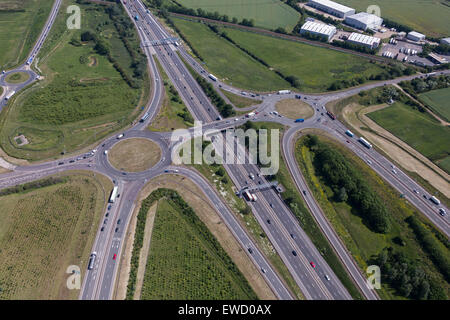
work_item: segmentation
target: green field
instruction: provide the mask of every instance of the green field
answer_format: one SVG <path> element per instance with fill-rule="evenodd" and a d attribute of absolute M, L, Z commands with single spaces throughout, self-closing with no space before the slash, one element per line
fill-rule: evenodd
<path fill-rule="evenodd" d="M 450 103 L 449 105 L 450 97 L 450 88 L 445 88 L 443 89 L 433 90 L 419 95 L 420 100 L 426 104 L 426 105 L 430 106 L 435 113 L 440 116 L 446 121 L 450 121 Z"/>
<path fill-rule="evenodd" d="M 285 77 L 294 76 L 300 80 L 300 90 L 306 92 L 322 92 L 327 90 L 333 82 L 349 81 L 363 78 L 368 78 L 372 75 L 377 75 L 383 71 L 380 67 L 360 57 L 345 53 L 295 42 L 247 32 L 229 28 L 220 28 L 220 31 L 224 31 L 234 42 L 266 63 L 271 67 L 281 72 Z M 173 19 L 174 23 L 182 32 L 196 50 L 206 62 L 205 66 L 209 71 L 228 83 L 240 88 L 261 91 L 270 91 L 289 88 L 290 84 L 273 71 L 256 60 L 224 38 L 220 37 L 203 24 L 179 19 Z"/>
<path fill-rule="evenodd" d="M 106 200 L 112 187 L 111 183 L 104 177 L 81 172 L 70 175 L 65 182 L 22 192 L 0 196 L 0 258 L 2 262 L 0 266 L 0 300 L 19 299 L 77 299 L 80 291 L 67 289 L 66 282 L 68 275 L 65 270 L 71 265 L 76 265 L 80 267 L 82 277 L 85 276 L 89 255 L 102 214 L 105 207 Z"/>
<path fill-rule="evenodd" d="M 269 65 L 277 70 L 281 71 L 286 76 L 295 76 L 300 79 L 301 83 L 300 90 L 307 92 L 319 92 L 326 91 L 331 84 L 336 81 L 351 80 L 362 77 L 367 77 L 380 73 L 382 69 L 363 58 L 349 54 L 296 42 L 271 37 L 242 31 L 229 28 L 223 29 L 231 39 L 239 45 L 263 60 Z"/>
<path fill-rule="evenodd" d="M 14 66 L 25 60 L 41 31 L 49 14 L 54 1 L 44 0 L 0 0 L 0 69 L 9 69 Z"/>
<path fill-rule="evenodd" d="M 340 0 L 339 3 L 355 8 L 358 11 L 365 11 L 369 5 L 378 5 L 381 10 L 381 16 L 412 28 L 427 35 L 436 37 L 449 36 L 450 32 L 450 25 L 449 21 L 450 13 L 450 5 L 448 1 L 443 0 L 362 0 Z"/>
<path fill-rule="evenodd" d="M 66 6 L 75 2 L 65 0 L 47 42 L 43 48 L 41 68 L 45 76 L 45 80 L 15 98 L 3 114 L 1 121 L 0 142 L 3 149 L 11 156 L 33 160 L 55 157 L 64 151 L 68 152 L 80 149 L 132 122 L 140 110 L 138 106 L 146 91 L 133 88 L 128 84 L 105 55 L 100 55 L 94 48 L 94 41 L 79 43 L 80 35 L 87 30 L 91 30 L 104 40 L 110 48 L 111 56 L 127 75 L 140 84 L 145 81 L 133 78 L 131 66 L 133 60 L 120 39 L 117 30 L 102 6 L 94 4 L 80 5 L 84 27 L 80 30 L 67 30 L 65 10 Z M 128 41 L 130 49 L 139 45 L 135 29 L 130 29 Z M 23 134 L 30 143 L 19 146 L 13 138 Z"/>
<path fill-rule="evenodd" d="M 17 73 L 9 74 L 5 79 L 5 81 L 9 83 L 15 84 L 22 83 L 28 80 L 29 78 L 29 74 L 24 72 L 15 72 Z"/>
<path fill-rule="evenodd" d="M 322 209 L 347 248 L 363 271 L 371 263 L 371 259 L 380 253 L 383 248 L 390 247 L 402 252 L 408 257 L 418 262 L 420 267 L 425 270 L 444 290 L 448 294 L 450 288 L 427 254 L 416 239 L 413 231 L 405 221 L 407 217 L 413 215 L 422 220 L 433 233 L 437 233 L 428 220 L 419 215 L 408 202 L 400 198 L 398 193 L 394 190 L 362 161 L 337 142 L 323 136 L 319 136 L 319 142 L 325 144 L 344 156 L 345 160 L 363 176 L 365 181 L 376 193 L 387 207 L 390 217 L 391 228 L 387 234 L 375 233 L 365 225 L 357 210 L 345 201 L 338 200 L 332 189 L 322 177 L 318 175 L 318 163 L 314 161 L 315 153 L 306 143 L 306 137 L 301 138 L 296 144 L 296 158 L 300 168 L 310 188 Z M 379 293 L 382 299 L 398 299 L 402 298 L 393 289 L 383 284 L 382 289 Z"/>
<path fill-rule="evenodd" d="M 201 8 L 207 12 L 217 12 L 222 15 L 228 15 L 230 20 L 235 17 L 240 21 L 244 18 L 249 19 L 254 19 L 254 26 L 270 29 L 275 29 L 279 27 L 284 27 L 287 31 L 291 31 L 298 22 L 300 15 L 299 13 L 287 5 L 278 0 L 200 0 L 179 0 L 178 2 L 187 7 L 196 9 Z"/>
<path fill-rule="evenodd" d="M 204 224 L 195 214 L 193 210 L 180 206 L 180 198 L 183 205 L 187 205 L 181 197 L 174 201 L 170 197 L 159 199 L 153 229 L 141 296 L 141 300 L 179 300 L 206 299 L 210 300 L 225 299 L 257 299 L 256 295 L 236 266 Z"/>
<path fill-rule="evenodd" d="M 221 79 L 228 83 L 241 88 L 246 88 L 258 91 L 271 91 L 290 87 L 289 83 L 261 64 L 247 55 L 224 39 L 218 36 L 203 24 L 174 18 L 173 21 L 178 28 L 205 60 L 205 67 L 212 73 Z"/>
<path fill-rule="evenodd" d="M 415 149 L 434 162 L 440 165 L 439 160 L 447 158 L 450 154 L 450 128 L 443 126 L 426 113 L 422 113 L 400 102 L 396 102 L 391 106 L 375 112 L 367 114 L 367 116 Z M 450 168 L 441 165 L 443 169 L 450 173 Z"/>

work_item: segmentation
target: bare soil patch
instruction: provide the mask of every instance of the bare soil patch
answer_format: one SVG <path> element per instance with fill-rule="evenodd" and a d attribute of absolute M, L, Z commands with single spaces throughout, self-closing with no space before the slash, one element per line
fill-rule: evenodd
<path fill-rule="evenodd" d="M 138 172 L 146 170 L 154 166 L 160 160 L 162 152 L 158 144 L 148 139 L 142 138 L 132 138 L 130 139 L 126 139 L 121 141 L 112 147 L 108 154 L 108 159 L 112 166 L 119 170 L 129 172 Z"/>
<path fill-rule="evenodd" d="M 306 103 L 298 99 L 285 99 L 279 101 L 276 105 L 277 112 L 286 117 L 292 119 L 304 118 L 305 119 L 312 117 L 314 113 L 314 111 L 312 107 Z"/>

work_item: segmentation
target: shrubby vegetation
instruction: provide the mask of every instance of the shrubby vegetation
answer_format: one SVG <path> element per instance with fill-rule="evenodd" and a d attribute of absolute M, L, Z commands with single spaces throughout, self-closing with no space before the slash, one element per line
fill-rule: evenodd
<path fill-rule="evenodd" d="M 416 78 L 410 81 L 403 81 L 398 84 L 404 89 L 404 90 L 417 99 L 417 94 L 427 92 L 433 90 L 446 88 L 450 87 L 450 75 L 441 75 L 437 77 L 430 76 L 424 79 L 422 78 Z"/>
<path fill-rule="evenodd" d="M 386 248 L 374 259 L 373 263 L 379 266 L 381 270 L 382 280 L 388 283 L 400 295 L 411 299 L 430 300 L 446 300 L 447 296 L 439 283 L 430 277 L 423 268 L 419 266 L 414 260 L 408 259 L 405 255 L 390 248 Z"/>
<path fill-rule="evenodd" d="M 443 246 L 439 240 L 434 237 L 433 233 L 429 230 L 414 216 L 409 216 L 406 220 L 414 231 L 415 234 L 418 240 L 425 252 L 427 253 L 448 282 L 450 282 L 450 261 L 447 247 Z M 446 240 L 447 244 L 450 241 Z"/>
<path fill-rule="evenodd" d="M 45 179 L 34 181 L 27 183 L 7 188 L 0 190 L 0 196 L 10 195 L 11 194 L 25 192 L 57 184 L 64 183 L 68 181 L 68 177 L 51 177 Z"/>
<path fill-rule="evenodd" d="M 310 136 L 306 146 L 315 151 L 315 166 L 318 172 L 341 201 L 347 201 L 355 207 L 363 220 L 372 231 L 379 233 L 387 233 L 390 227 L 389 214 L 385 206 L 365 181 L 363 177 L 344 158 L 341 153 L 335 150 L 326 144 L 320 143 L 317 136 Z"/>
<path fill-rule="evenodd" d="M 226 103 L 224 99 L 217 93 L 212 84 L 207 81 L 200 75 L 192 69 L 189 65 L 185 63 L 185 64 L 192 75 L 207 96 L 216 107 L 222 117 L 227 118 L 236 115 L 235 111 L 231 105 Z"/>

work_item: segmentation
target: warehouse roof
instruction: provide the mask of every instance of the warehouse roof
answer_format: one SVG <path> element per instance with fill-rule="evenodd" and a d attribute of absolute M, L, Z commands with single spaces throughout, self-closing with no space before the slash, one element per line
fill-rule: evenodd
<path fill-rule="evenodd" d="M 348 16 L 347 18 L 346 16 L 346 20 L 351 19 L 356 20 L 367 25 L 370 25 L 377 22 L 381 24 L 383 20 L 383 19 L 373 14 L 372 14 L 365 12 L 360 12 L 360 13 Z"/>
<path fill-rule="evenodd" d="M 340 4 L 329 0 L 310 0 L 310 2 L 311 2 L 323 5 L 324 6 L 329 7 L 337 11 L 344 12 L 344 13 L 350 11 L 354 10 L 354 9 Z"/>
<path fill-rule="evenodd" d="M 336 31 L 336 27 L 317 22 L 307 21 L 301 28 L 301 30 L 304 30 L 318 33 L 327 35 L 331 35 Z"/>
<path fill-rule="evenodd" d="M 352 41 L 357 42 L 363 44 L 371 45 L 371 47 L 374 43 L 378 43 L 379 45 L 380 39 L 375 37 L 374 37 L 358 33 L 351 33 L 351 34 L 348 38 L 349 41 Z"/>
<path fill-rule="evenodd" d="M 407 34 L 418 38 L 425 38 L 425 35 L 415 31 L 412 31 Z"/>

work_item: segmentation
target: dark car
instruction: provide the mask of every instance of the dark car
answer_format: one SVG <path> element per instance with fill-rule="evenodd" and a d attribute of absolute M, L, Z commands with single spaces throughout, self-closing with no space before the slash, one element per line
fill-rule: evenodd
<path fill-rule="evenodd" d="M 118 232 L 119 228 L 117 228 L 116 227 L 115 232 Z"/>
<path fill-rule="evenodd" d="M 74 163 L 76 161 L 74 160 L 70 160 L 69 163 Z"/>
<path fill-rule="evenodd" d="M 295 239 L 296 238 L 294 234 L 291 233 L 290 235 L 292 239 Z"/>
<path fill-rule="evenodd" d="M 104 227 L 103 228 L 102 226 L 101 231 L 104 231 Z"/>
<path fill-rule="evenodd" d="M 270 224 L 271 224 L 271 223 L 270 219 L 267 219 L 267 223 Z"/>
<path fill-rule="evenodd" d="M 121 220 L 120 218 L 117 222 L 117 224 L 120 224 Z"/>
<path fill-rule="evenodd" d="M 249 253 L 252 254 L 253 252 L 251 248 L 248 248 Z"/>
<path fill-rule="evenodd" d="M 110 210 L 112 206 L 110 204 L 107 209 Z"/>
<path fill-rule="evenodd" d="M 306 195 L 306 191 L 304 190 L 303 189 L 303 194 Z"/>
<path fill-rule="evenodd" d="M 63 165 L 65 163 L 63 162 L 59 162 L 58 165 Z"/>
<path fill-rule="evenodd" d="M 295 250 L 293 250 L 292 253 L 294 256 L 297 256 L 297 254 Z"/>

